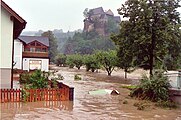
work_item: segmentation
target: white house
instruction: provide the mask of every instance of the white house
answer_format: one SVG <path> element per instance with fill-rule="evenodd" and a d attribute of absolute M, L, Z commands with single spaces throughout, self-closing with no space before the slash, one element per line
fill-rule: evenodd
<path fill-rule="evenodd" d="M 1 0 L 1 21 L 0 40 L 0 87 L 3 88 L 12 88 L 12 79 L 13 61 L 13 45 L 14 39 L 16 39 L 20 34 L 25 27 L 26 25 L 26 21 L 21 17 L 13 10 L 4 2 Z"/>
<path fill-rule="evenodd" d="M 49 43 L 49 39 L 47 37 L 37 36 L 21 36 L 17 39 L 15 40 L 14 45 L 14 62 L 16 63 L 14 67 L 15 68 L 29 71 L 37 69 L 40 69 L 42 71 L 48 71 L 49 61 L 48 53 Z"/>

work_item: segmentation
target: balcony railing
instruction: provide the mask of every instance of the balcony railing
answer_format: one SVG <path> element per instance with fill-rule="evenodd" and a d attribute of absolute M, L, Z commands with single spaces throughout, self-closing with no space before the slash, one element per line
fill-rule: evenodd
<path fill-rule="evenodd" d="M 44 58 L 48 58 L 48 52 L 32 52 L 27 51 L 23 52 L 23 55 L 21 56 L 26 57 L 31 57 L 36 58 L 34 57 Z"/>

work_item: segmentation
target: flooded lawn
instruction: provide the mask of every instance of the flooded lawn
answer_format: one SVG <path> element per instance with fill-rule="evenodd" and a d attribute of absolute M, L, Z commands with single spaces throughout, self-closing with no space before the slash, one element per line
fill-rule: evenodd
<path fill-rule="evenodd" d="M 154 106 L 153 103 L 146 102 L 147 106 L 144 111 L 136 109 L 138 108 L 133 105 L 138 101 L 128 97 L 129 90 L 122 88 L 120 88 L 121 84 L 136 84 L 139 80 L 125 80 L 121 78 L 122 74 L 118 72 L 114 73 L 111 77 L 107 76 L 104 72 L 98 73 L 85 72 L 85 70 L 81 70 L 79 71 L 75 69 L 61 68 L 59 66 L 59 73 L 64 76 L 65 79 L 62 82 L 70 86 L 74 87 L 74 101 L 50 102 L 44 102 L 22 103 L 5 103 L 1 104 L 1 119 L 4 120 L 181 120 L 181 109 L 172 110 L 164 109 L 159 108 Z M 117 89 L 121 95 L 89 95 L 89 91 L 97 90 L 100 89 Z M 80 74 L 83 80 L 74 81 L 74 74 Z M 128 104 L 123 104 L 125 100 Z"/>

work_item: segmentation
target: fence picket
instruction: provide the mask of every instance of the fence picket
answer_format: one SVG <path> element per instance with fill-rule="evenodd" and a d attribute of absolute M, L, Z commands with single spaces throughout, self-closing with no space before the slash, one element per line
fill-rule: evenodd
<path fill-rule="evenodd" d="M 68 86 L 61 83 L 61 88 L 57 89 L 31 89 L 23 91 L 22 91 L 19 89 L 0 89 L 0 103 L 7 102 L 20 102 L 25 101 L 29 102 L 40 101 L 58 101 L 73 100 L 73 92 L 74 92 L 72 88 L 68 87 Z"/>

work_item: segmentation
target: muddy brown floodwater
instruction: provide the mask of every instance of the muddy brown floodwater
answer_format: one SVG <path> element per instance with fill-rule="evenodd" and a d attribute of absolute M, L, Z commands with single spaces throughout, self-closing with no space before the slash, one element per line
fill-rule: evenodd
<path fill-rule="evenodd" d="M 137 79 L 131 80 L 124 80 L 121 76 L 124 74 L 118 71 L 111 76 L 112 77 L 107 76 L 105 72 L 94 73 L 88 72 L 84 70 L 69 69 L 64 67 L 53 67 L 59 70 L 58 74 L 59 73 L 64 76 L 65 79 L 61 81 L 70 86 L 74 87 L 74 101 L 50 102 L 15 103 L 5 103 L 1 104 L 1 116 L 0 116 L 2 120 L 181 120 L 181 109 L 171 109 L 173 110 L 159 108 L 154 106 L 153 103 L 147 102 L 148 107 L 145 108 L 145 110 L 138 110 L 133 104 L 140 101 L 131 98 L 128 96 L 129 90 L 119 87 L 123 84 L 135 84 L 139 81 Z M 96 90 L 98 89 L 117 89 L 120 93 L 120 95 L 91 95 L 87 93 L 92 90 Z M 80 74 L 83 80 L 74 81 L 74 74 Z M 127 101 L 127 104 L 123 104 L 124 101 Z M 138 78 L 139 76 L 135 77 Z"/>

